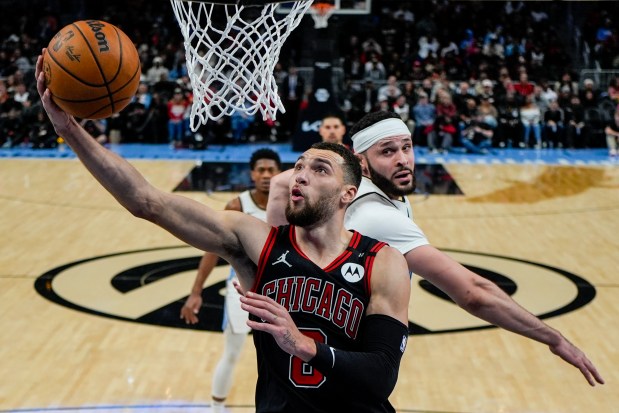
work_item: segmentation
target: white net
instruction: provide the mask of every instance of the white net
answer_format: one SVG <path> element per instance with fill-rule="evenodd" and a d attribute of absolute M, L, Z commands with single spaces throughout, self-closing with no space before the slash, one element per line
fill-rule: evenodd
<path fill-rule="evenodd" d="M 335 10 L 335 6 L 325 3 L 315 3 L 310 9 L 310 14 L 314 21 L 314 28 L 317 29 L 328 28 L 328 21 L 329 17 L 333 14 Z"/>
<path fill-rule="evenodd" d="M 277 93 L 277 86 L 273 74 L 282 46 L 289 35 L 298 25 L 313 0 L 294 1 L 288 14 L 276 14 L 277 4 L 271 3 L 260 6 L 248 6 L 217 4 L 200 1 L 170 0 L 184 39 L 187 68 L 193 90 L 193 100 L 190 123 L 192 131 L 196 131 L 200 124 L 206 124 L 209 119 L 217 120 L 224 116 L 229 116 L 237 111 L 251 115 L 260 112 L 264 119 L 275 119 L 277 111 L 286 112 Z"/>

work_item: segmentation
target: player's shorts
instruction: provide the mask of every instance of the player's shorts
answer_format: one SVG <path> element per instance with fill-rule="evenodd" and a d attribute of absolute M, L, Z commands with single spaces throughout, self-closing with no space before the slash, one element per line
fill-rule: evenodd
<path fill-rule="evenodd" d="M 222 329 L 225 329 L 228 324 L 231 330 L 234 334 L 248 334 L 251 330 L 247 323 L 249 313 L 241 308 L 240 295 L 233 286 L 232 281 L 237 279 L 234 275 L 228 278 L 226 285 L 226 292 L 224 308 L 224 315 Z"/>

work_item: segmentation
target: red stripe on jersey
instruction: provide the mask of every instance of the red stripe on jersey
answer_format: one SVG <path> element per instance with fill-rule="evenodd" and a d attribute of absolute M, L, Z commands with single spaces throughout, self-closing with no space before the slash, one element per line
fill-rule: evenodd
<path fill-rule="evenodd" d="M 352 251 L 346 250 L 330 264 L 323 270 L 329 272 L 336 268 L 346 261 L 352 255 Z M 361 235 L 355 231 L 351 231 L 354 232 L 348 245 L 349 249 L 354 249 L 358 246 L 361 239 Z"/>
<path fill-rule="evenodd" d="M 329 272 L 333 270 L 339 266 L 347 260 L 352 255 L 352 251 L 346 250 L 330 264 L 326 267 L 324 269 L 325 272 Z M 353 230 L 353 234 L 349 243 L 349 249 L 354 249 L 358 246 L 361 239 L 361 235 L 357 232 Z"/>
<path fill-rule="evenodd" d="M 388 244 L 382 242 L 378 242 L 370 251 L 371 255 L 368 256 L 365 265 L 365 272 L 366 276 L 364 278 L 365 286 L 368 296 L 371 296 L 371 278 L 373 265 L 376 254 L 382 248 Z"/>
<path fill-rule="evenodd" d="M 276 227 L 272 227 L 270 232 L 265 243 L 261 252 L 258 264 L 258 268 L 256 272 L 255 282 L 250 291 L 257 292 L 257 287 L 259 284 L 265 268 L 267 260 L 273 248 L 277 234 L 279 229 Z"/>

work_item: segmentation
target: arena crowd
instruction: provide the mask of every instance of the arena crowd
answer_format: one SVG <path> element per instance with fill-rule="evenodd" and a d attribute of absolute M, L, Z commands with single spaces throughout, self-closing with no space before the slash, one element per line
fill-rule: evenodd
<path fill-rule="evenodd" d="M 338 101 L 344 122 L 349 126 L 369 111 L 388 110 L 398 113 L 411 129 L 416 144 L 435 152 L 462 151 L 481 154 L 498 147 L 547 148 L 576 148 L 607 147 L 611 156 L 617 155 L 617 139 L 609 137 L 609 129 L 619 131 L 619 78 L 611 77 L 607 84 L 598 84 L 593 77 L 581 78 L 582 59 L 572 51 L 582 49 L 565 32 L 565 2 L 478 1 L 373 1 L 369 16 L 334 16 L 329 23 L 337 29 L 335 66 L 342 72 Z M 84 124 L 100 143 L 119 142 L 167 143 L 177 147 L 203 148 L 209 143 L 240 144 L 249 141 L 287 142 L 295 132 L 297 115 L 306 107 L 312 81 L 302 69 L 303 30 L 312 30 L 313 24 L 308 15 L 283 48 L 275 74 L 288 114 L 275 121 L 237 114 L 207 124 L 194 134 L 188 127 L 189 110 L 193 96 L 185 64 L 185 53 L 180 32 L 169 3 L 140 0 L 93 2 L 82 0 L 33 0 L 27 2 L 0 0 L 6 19 L 0 30 L 0 147 L 51 148 L 59 141 L 38 101 L 33 76 L 35 58 L 58 30 L 72 21 L 89 18 L 105 19 L 123 29 L 135 42 L 142 64 L 141 82 L 135 98 L 123 112 L 104 121 L 83 120 Z M 585 2 L 584 12 L 577 24 L 590 61 L 605 69 L 619 68 L 619 42 L 613 2 Z"/>

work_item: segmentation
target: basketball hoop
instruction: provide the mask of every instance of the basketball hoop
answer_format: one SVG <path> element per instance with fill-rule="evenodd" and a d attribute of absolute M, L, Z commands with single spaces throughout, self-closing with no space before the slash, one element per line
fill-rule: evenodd
<path fill-rule="evenodd" d="M 318 1 L 313 3 L 310 9 L 310 13 L 314 21 L 314 29 L 320 29 L 328 27 L 328 20 L 335 10 L 335 6 L 331 3 L 323 2 Z"/>
<path fill-rule="evenodd" d="M 298 25 L 313 0 L 296 0 L 286 15 L 276 14 L 278 3 L 284 1 L 234 0 L 170 0 L 184 39 L 187 70 L 192 86 L 194 97 L 191 112 L 190 126 L 193 131 L 197 130 L 200 124 L 206 124 L 209 119 L 217 120 L 224 116 L 229 116 L 238 111 L 250 115 L 260 112 L 264 120 L 276 118 L 277 111 L 286 112 L 277 92 L 277 86 L 273 73 L 283 44 L 290 34 Z"/>

